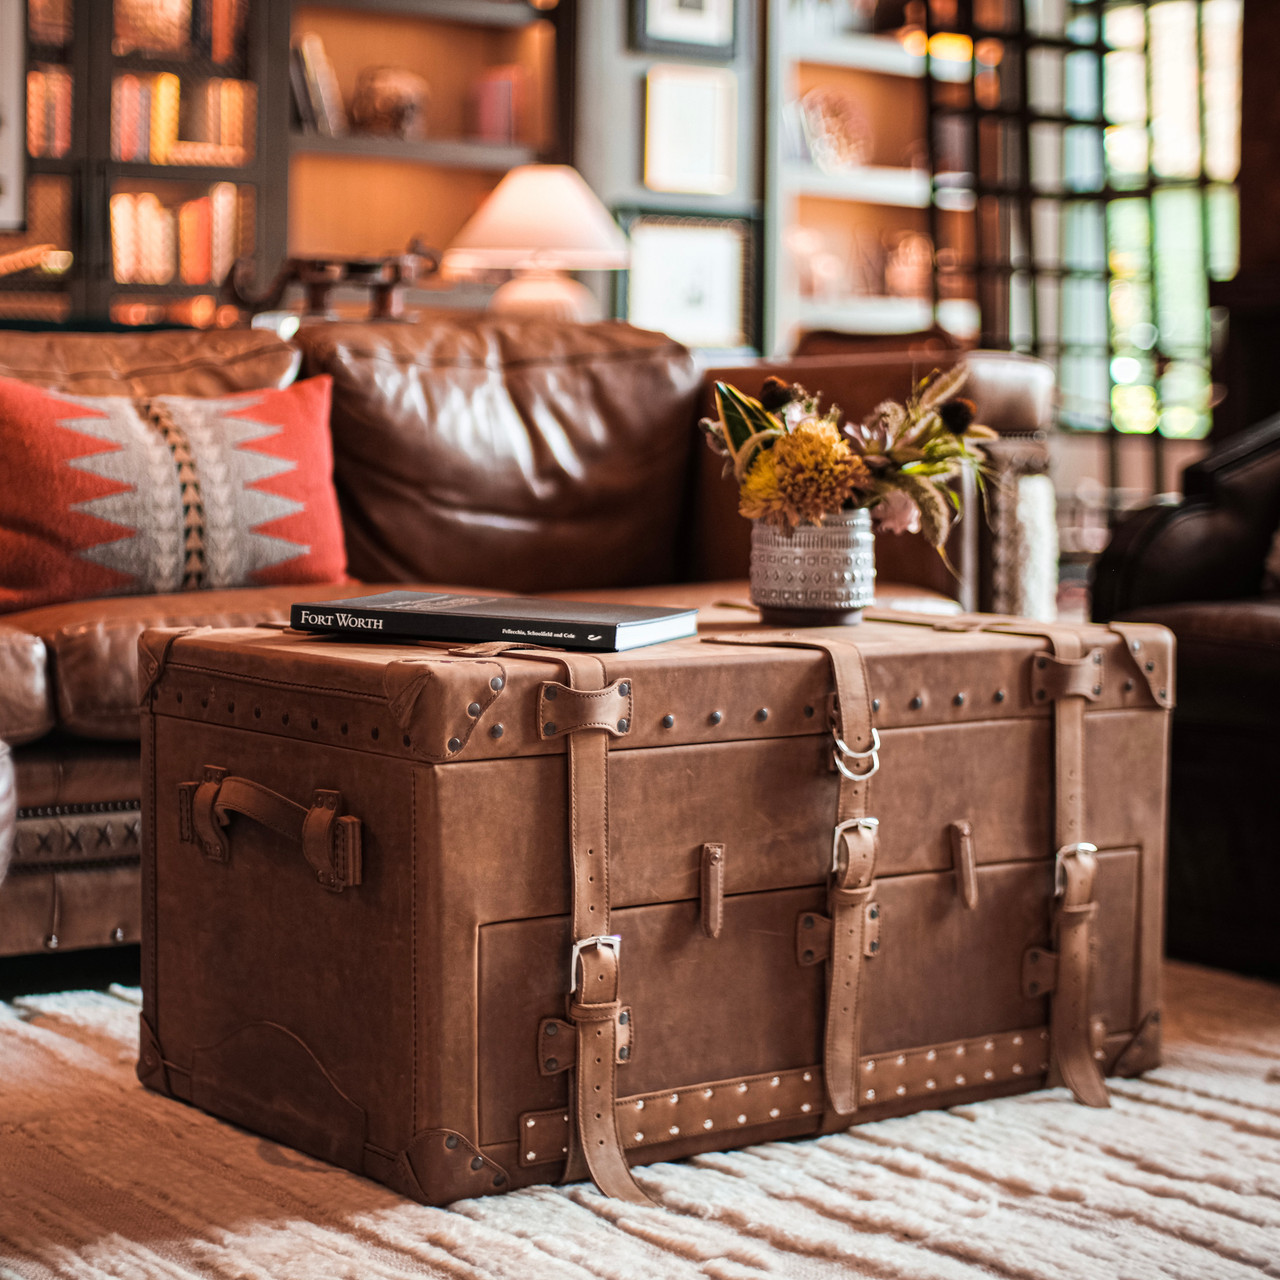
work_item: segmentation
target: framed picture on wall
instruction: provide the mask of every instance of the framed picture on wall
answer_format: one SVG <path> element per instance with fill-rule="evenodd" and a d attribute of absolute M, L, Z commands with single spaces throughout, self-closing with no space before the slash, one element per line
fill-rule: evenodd
<path fill-rule="evenodd" d="M 633 49 L 661 54 L 673 54 L 713 59 L 731 59 L 735 53 L 737 0 L 631 0 L 631 44 Z"/>
<path fill-rule="evenodd" d="M 630 238 L 631 260 L 629 271 L 618 273 L 615 297 L 615 315 L 641 328 L 658 330 L 693 348 L 740 351 L 758 349 L 759 322 L 755 273 L 757 226 L 749 217 L 619 210 L 616 214 Z"/>
<path fill-rule="evenodd" d="M 737 78 L 733 70 L 675 65 L 655 65 L 649 69 L 646 80 L 643 181 L 646 187 L 659 192 L 708 195 L 731 195 L 737 184 Z"/>
<path fill-rule="evenodd" d="M 25 228 L 26 103 L 25 30 L 26 7 L 22 0 L 0 0 L 0 230 L 21 230 Z"/>

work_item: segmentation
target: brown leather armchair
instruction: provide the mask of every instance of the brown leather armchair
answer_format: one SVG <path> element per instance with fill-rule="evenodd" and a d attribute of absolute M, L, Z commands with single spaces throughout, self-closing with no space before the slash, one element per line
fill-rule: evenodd
<path fill-rule="evenodd" d="M 1276 781 L 1280 774 L 1280 594 L 1264 586 L 1265 562 L 1280 521 L 1280 416 L 1237 436 L 1185 471 L 1181 503 L 1152 505 L 1122 522 L 1094 569 L 1093 618 L 1158 622 L 1172 629 L 1177 637 L 1178 702 L 1172 729 L 1167 948 L 1173 956 L 1280 978 L 1280 934 L 1275 907 L 1280 890 L 1280 859 L 1276 855 L 1280 807 Z"/>

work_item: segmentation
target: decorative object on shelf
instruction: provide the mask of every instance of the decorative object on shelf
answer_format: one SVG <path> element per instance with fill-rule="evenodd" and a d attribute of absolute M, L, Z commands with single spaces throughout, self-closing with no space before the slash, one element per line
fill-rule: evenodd
<path fill-rule="evenodd" d="M 968 374 L 962 366 L 925 377 L 904 403 L 885 401 L 862 423 L 843 422 L 837 405 L 820 412 L 820 397 L 773 377 L 766 380 L 759 400 L 722 381 L 715 384 L 716 418 L 701 422 L 709 447 L 726 459 L 726 470 L 739 484 L 739 512 L 752 521 L 751 593 L 766 622 L 785 625 L 837 625 L 858 622 L 874 594 L 873 528 L 895 533 L 919 532 L 941 553 L 960 501 L 950 484 L 966 470 L 979 475 L 984 469 L 984 453 L 974 441 L 996 439 L 996 433 L 974 422 L 974 405 L 957 397 Z"/>
<path fill-rule="evenodd" d="M 734 56 L 736 41 L 736 0 L 631 0 L 631 48 L 643 52 L 729 60 Z"/>
<path fill-rule="evenodd" d="M 808 91 L 800 100 L 800 117 L 808 153 L 814 164 L 824 173 L 838 173 L 866 164 L 871 157 L 873 145 L 872 128 L 865 113 L 850 94 L 829 86 L 818 86 Z"/>
<path fill-rule="evenodd" d="M 884 269 L 886 290 L 889 296 L 911 298 L 929 298 L 932 292 L 934 257 L 932 240 L 922 232 L 906 231 L 891 235 Z"/>
<path fill-rule="evenodd" d="M 320 36 L 313 32 L 305 32 L 296 37 L 293 44 L 301 69 L 301 79 L 309 109 L 309 117 L 314 120 L 317 132 L 329 136 L 344 136 L 348 131 L 348 122 L 336 76 Z M 297 77 L 291 77 L 291 81 L 297 94 Z M 294 97 L 300 117 L 304 113 Z"/>
<path fill-rule="evenodd" d="M 754 287 L 755 229 L 749 218 L 630 212 L 620 215 L 631 242 L 631 270 L 620 277 L 614 313 L 641 328 L 657 329 L 696 349 L 738 350 L 757 347 Z"/>
<path fill-rule="evenodd" d="M 405 139 L 418 139 L 424 136 L 430 92 L 427 81 L 421 76 L 407 69 L 393 66 L 374 66 L 362 69 L 358 74 L 351 105 L 351 119 L 356 128 L 364 132 L 389 135 Z"/>
<path fill-rule="evenodd" d="M 0 230 L 23 230 L 26 223 L 25 175 L 26 169 L 26 133 L 24 105 L 26 62 L 24 20 L 27 12 L 23 0 L 0 0 Z"/>
<path fill-rule="evenodd" d="M 344 257 L 310 258 L 289 258 L 268 288 L 260 292 L 253 289 L 254 265 L 252 259 L 239 259 L 222 287 L 228 301 L 251 313 L 278 310 L 288 285 L 296 281 L 303 285 L 305 293 L 304 319 L 332 319 L 337 317 L 330 305 L 330 294 L 335 287 L 346 284 L 370 289 L 370 320 L 411 320 L 416 318 L 404 308 L 404 292 L 408 285 L 439 270 L 439 254 L 415 241 L 403 254 L 374 258 Z"/>
<path fill-rule="evenodd" d="M 599 305 L 591 291 L 565 274 L 573 270 L 619 270 L 626 267 L 630 256 L 626 238 L 602 203 L 574 168 L 564 165 L 523 165 L 509 171 L 451 243 L 442 260 L 446 274 L 509 269 L 517 274 L 494 293 L 489 306 L 494 311 L 558 319 L 584 321 L 602 318 Z"/>
<path fill-rule="evenodd" d="M 529 116 L 534 96 L 528 69 L 517 62 L 488 67 L 480 76 L 473 87 L 471 96 L 472 124 L 475 137 L 483 141 L 502 144 L 514 144 L 523 131 L 518 124 Z"/>
<path fill-rule="evenodd" d="M 656 65 L 647 72 L 643 184 L 653 191 L 724 196 L 733 192 L 737 182 L 737 78 L 733 70 L 671 65 Z"/>

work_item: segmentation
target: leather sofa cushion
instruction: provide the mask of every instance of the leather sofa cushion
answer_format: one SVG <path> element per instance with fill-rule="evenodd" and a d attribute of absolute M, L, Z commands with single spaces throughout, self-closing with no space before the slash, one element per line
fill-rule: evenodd
<path fill-rule="evenodd" d="M 1132 610 L 1123 615 L 1125 621 L 1155 622 L 1172 629 L 1177 639 L 1178 724 L 1201 724 L 1265 730 L 1273 735 L 1280 716 L 1280 595 L 1240 600 L 1166 604 Z"/>
<path fill-rule="evenodd" d="M 6 331 L 0 344 L 0 375 L 79 395 L 118 395 L 135 396 L 168 394 L 207 397 L 239 391 L 286 387 L 296 378 L 301 355 L 269 330 L 166 331 L 138 334 L 29 333 Z"/>
<path fill-rule="evenodd" d="M 151 626 L 243 626 L 287 619 L 291 603 L 301 598 L 339 598 L 362 590 L 349 583 L 260 587 L 79 601 L 6 615 L 5 624 L 33 636 L 45 648 L 52 686 L 52 700 L 59 728 L 87 737 L 121 740 L 138 739 L 137 643 L 142 631 Z M 0 738 L 9 738 L 8 725 L 0 721 Z"/>
<path fill-rule="evenodd" d="M 84 737 L 131 742 L 139 737 L 137 650 L 139 635 L 148 628 L 198 626 L 231 627 L 286 621 L 294 601 L 337 599 L 405 587 L 400 583 L 367 586 L 349 581 L 342 583 L 273 586 L 80 601 L 5 615 L 5 624 L 32 637 L 45 651 L 51 689 L 51 706 L 59 729 Z M 416 590 L 464 591 L 467 587 L 407 584 Z M 0 739 L 10 739 L 7 725 L 0 720 Z"/>
<path fill-rule="evenodd" d="M 36 740 L 51 730 L 56 721 L 48 675 L 45 646 L 38 636 L 23 628 L 0 624 L 0 738 L 14 745 Z"/>
<path fill-rule="evenodd" d="M 308 374 L 332 374 L 335 474 L 345 525 L 350 573 L 364 580 L 454 581 L 527 592 L 672 580 L 682 540 L 679 527 L 701 380 L 687 351 L 667 337 L 621 324 L 547 325 L 534 321 L 444 316 L 413 324 L 336 323 L 303 328 L 298 337 Z"/>

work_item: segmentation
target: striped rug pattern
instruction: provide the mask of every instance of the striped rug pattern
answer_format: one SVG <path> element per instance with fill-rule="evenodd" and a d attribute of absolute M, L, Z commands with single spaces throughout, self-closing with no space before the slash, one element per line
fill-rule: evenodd
<path fill-rule="evenodd" d="M 389 1191 L 142 1090 L 134 1078 L 138 991 L 76 992 L 0 1003 L 0 1276 L 7 1280 L 222 1277 L 226 1280 L 395 1280 L 406 1277 L 476 1280 L 829 1280 L 853 1276 L 892 1280 L 1217 1280 L 1280 1275 L 1280 988 L 1172 963 L 1166 970 L 1166 1064 L 1141 1080 L 1114 1082 L 1110 1112 L 1076 1107 L 1060 1089 L 876 1123 L 823 1139 L 766 1145 L 638 1170 L 638 1180 L 662 1207 L 638 1207 L 605 1200 L 587 1185 L 535 1189 L 433 1209 L 406 1202 Z"/>

